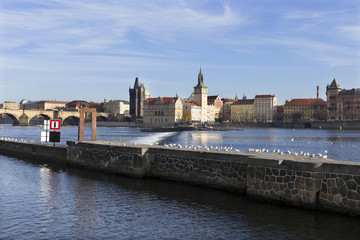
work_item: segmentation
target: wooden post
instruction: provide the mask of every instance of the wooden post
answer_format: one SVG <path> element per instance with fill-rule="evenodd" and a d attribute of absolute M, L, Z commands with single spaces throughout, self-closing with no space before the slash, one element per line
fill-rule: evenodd
<path fill-rule="evenodd" d="M 96 141 L 96 109 L 94 108 L 80 108 L 80 117 L 78 129 L 78 141 L 80 141 L 84 140 L 84 126 L 85 112 L 90 112 L 92 115 L 92 141 Z"/>
<path fill-rule="evenodd" d="M 94 108 L 95 111 L 92 111 L 91 115 L 92 113 L 92 141 L 96 141 L 96 109 Z"/>

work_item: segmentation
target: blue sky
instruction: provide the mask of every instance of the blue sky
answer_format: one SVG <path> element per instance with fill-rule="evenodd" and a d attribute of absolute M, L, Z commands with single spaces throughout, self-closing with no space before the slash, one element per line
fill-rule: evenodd
<path fill-rule="evenodd" d="M 165 96 L 175 96 L 177 90 L 180 97 L 188 98 L 197 82 L 197 75 L 201 65 L 204 76 L 204 82 L 210 94 L 228 98 L 245 95 L 251 99 L 257 94 L 275 94 L 278 98 L 278 104 L 284 104 L 285 100 L 293 98 L 316 98 L 316 86 L 320 85 L 320 97 L 325 98 L 325 87 L 335 77 L 342 88 L 360 88 L 360 2 L 356 0 L 333 1 L 329 0 L 291 0 L 276 1 L 262 0 L 225 1 L 209 0 L 155 0 L 150 1 L 128 0 L 1 0 L 0 8 L 0 102 L 7 100 L 19 101 L 23 99 L 38 100 L 68 100 L 79 99 L 94 101 L 129 98 L 128 87 L 133 86 L 136 75 L 148 87 L 152 97 Z"/>

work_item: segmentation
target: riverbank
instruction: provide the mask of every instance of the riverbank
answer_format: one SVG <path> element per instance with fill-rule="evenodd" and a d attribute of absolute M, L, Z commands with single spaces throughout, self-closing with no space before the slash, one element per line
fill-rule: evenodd
<path fill-rule="evenodd" d="M 54 147 L 40 144 L 14 142 L 0 140 L 0 153 L 7 154 L 58 162 L 72 166 L 141 178 L 157 178 L 175 181 L 240 193 L 249 198 L 278 204 L 343 213 L 351 215 L 360 216 L 360 163 L 335 161 L 299 156 L 256 153 L 216 151 L 205 151 L 182 149 L 171 147 L 143 145 L 126 143 L 120 143 L 100 141 L 96 142 L 83 142 L 69 141 L 67 146 Z"/>

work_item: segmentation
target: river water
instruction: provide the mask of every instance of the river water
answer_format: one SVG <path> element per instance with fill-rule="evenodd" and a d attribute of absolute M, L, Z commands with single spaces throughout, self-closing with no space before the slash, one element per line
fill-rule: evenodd
<path fill-rule="evenodd" d="M 176 183 L 151 179 L 136 179 L 93 172 L 35 160 L 27 160 L 0 155 L 0 239 L 360 239 L 360 219 L 329 213 L 279 206 L 247 200 L 240 195 Z M 142 133 L 138 129 L 116 128 L 98 128 L 98 139 L 145 143 L 154 143 L 164 141 L 185 144 L 201 144 L 206 145 L 227 144 L 239 148 L 248 141 L 249 146 L 263 141 L 269 143 L 259 147 L 272 148 L 285 141 L 286 148 L 313 145 L 316 141 L 311 144 L 307 143 L 313 134 L 319 143 L 318 152 L 323 151 L 322 146 L 330 153 L 332 147 L 342 149 L 341 145 L 353 144 L 355 147 L 346 148 L 354 151 L 359 149 L 359 132 L 297 132 L 292 134 L 291 130 L 281 134 L 281 129 L 272 133 L 277 136 L 274 141 L 264 136 L 262 140 L 259 133 L 252 137 L 250 128 L 232 133 L 228 132 L 208 132 L 208 137 L 204 137 L 204 133 L 199 132 L 167 133 Z M 9 137 L 37 141 L 39 137 L 39 127 L 18 127 L 4 126 L 0 131 L 0 137 Z M 61 129 L 62 141 L 76 139 L 76 128 L 69 127 Z M 91 136 L 88 129 L 84 137 Z M 268 130 L 262 129 L 257 132 L 267 132 Z M 241 132 L 243 137 L 236 137 Z M 288 143 L 290 137 L 295 139 Z"/>
<path fill-rule="evenodd" d="M 250 149 L 264 149 L 269 151 L 278 150 L 285 153 L 288 151 L 301 153 L 301 151 L 316 155 L 320 154 L 332 159 L 344 161 L 360 161 L 360 130 L 339 130 L 275 129 L 238 129 L 230 131 L 191 131 L 164 133 L 141 132 L 139 128 L 113 127 L 97 127 L 97 139 L 121 142 L 127 142 L 149 144 L 179 144 L 183 146 L 204 146 L 231 147 L 243 151 L 247 151 Z M 0 137 L 22 139 L 28 141 L 39 142 L 41 129 L 39 126 L 25 127 L 14 127 L 10 125 L 4 125 L 0 132 Z M 65 144 L 67 140 L 77 140 L 77 127 L 61 127 L 61 140 L 60 144 Z M 84 138 L 90 140 L 91 138 L 91 128 L 85 128 L 84 134 Z"/>

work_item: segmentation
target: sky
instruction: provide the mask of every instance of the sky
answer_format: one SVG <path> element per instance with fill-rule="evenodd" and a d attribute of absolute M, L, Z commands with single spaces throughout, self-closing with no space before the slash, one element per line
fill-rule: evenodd
<path fill-rule="evenodd" d="M 218 95 L 222 98 L 234 98 L 236 94 L 241 98 L 245 94 L 249 99 L 258 94 L 276 94 L 279 106 L 294 98 L 316 98 L 316 85 L 320 86 L 320 97 L 326 99 L 326 86 L 335 78 L 343 89 L 360 88 L 360 2 L 356 0 L 244 0 L 240 1 L 232 0 L 128 0 L 1 0 L 0 5 L 0 101 L 41 100 L 71 101 L 77 99 L 99 102 L 104 100 L 129 99 L 129 87 L 133 87 L 136 75 L 146 86 L 152 97 L 172 97 L 177 94 L 183 98 L 189 97 L 197 83 L 197 77 L 201 66 L 209 95 Z"/>

